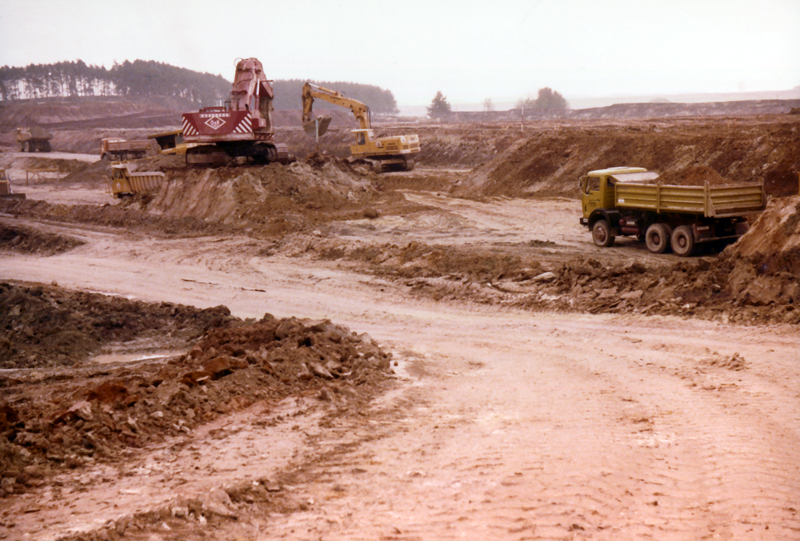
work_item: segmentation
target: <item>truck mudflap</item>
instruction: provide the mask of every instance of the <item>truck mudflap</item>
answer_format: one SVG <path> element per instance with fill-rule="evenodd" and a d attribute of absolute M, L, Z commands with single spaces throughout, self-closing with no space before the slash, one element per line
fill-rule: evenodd
<path fill-rule="evenodd" d="M 693 224 L 692 229 L 694 236 L 695 242 L 699 243 L 723 240 L 737 239 L 746 233 L 750 227 L 746 220 L 741 221 L 716 224 Z"/>

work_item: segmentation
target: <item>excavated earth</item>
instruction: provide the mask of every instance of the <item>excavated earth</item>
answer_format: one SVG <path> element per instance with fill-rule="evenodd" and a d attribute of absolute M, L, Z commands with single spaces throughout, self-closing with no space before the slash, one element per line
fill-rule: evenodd
<path fill-rule="evenodd" d="M 292 164 L 189 169 L 173 156 L 137 160 L 137 170 L 163 170 L 166 182 L 155 193 L 119 201 L 107 194 L 108 165 L 90 155 L 99 129 L 66 124 L 56 131 L 57 155 L 0 153 L 0 163 L 26 200 L 0 200 L 0 539 L 621 539 L 795 539 L 800 534 L 798 445 L 800 312 L 800 116 L 789 114 L 630 119 L 622 109 L 616 119 L 540 119 L 521 126 L 510 123 L 433 124 L 402 122 L 380 126 L 388 133 L 419 133 L 423 148 L 414 171 L 376 175 L 364 165 L 345 161 L 350 128 L 336 126 L 315 145 L 298 128 L 282 128 L 278 135 L 299 159 Z M 766 211 L 749 216 L 752 228 L 736 244 L 706 246 L 695 258 L 651 254 L 634 239 L 619 239 L 613 248 L 598 249 L 578 222 L 577 179 L 588 170 L 633 164 L 661 172 L 661 183 L 691 185 L 763 182 L 770 199 Z M 25 181 L 26 170 L 59 170 Z"/>

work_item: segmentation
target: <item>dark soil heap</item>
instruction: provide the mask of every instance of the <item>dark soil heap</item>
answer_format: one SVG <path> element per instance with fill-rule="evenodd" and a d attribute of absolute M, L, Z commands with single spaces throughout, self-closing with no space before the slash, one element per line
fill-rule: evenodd
<path fill-rule="evenodd" d="M 151 304 L 93 293 L 65 290 L 57 287 L 36 285 L 28 286 L 0 283 L 0 359 L 0 368 L 44 368 L 79 364 L 98 352 L 105 344 L 128 341 L 142 336 L 171 334 L 174 340 L 194 340 L 208 329 L 222 324 L 230 318 L 230 311 L 224 307 L 202 309 L 169 303 Z"/>
<path fill-rule="evenodd" d="M 158 237 L 177 235 L 185 236 L 218 234 L 230 230 L 219 224 L 191 217 L 177 217 L 152 214 L 135 207 L 145 205 L 150 197 L 139 197 L 123 205 L 75 205 L 53 204 L 40 200 L 0 200 L 0 211 L 14 216 L 24 216 L 28 218 L 51 220 L 60 222 L 88 224 L 111 227 L 143 232 Z"/>
<path fill-rule="evenodd" d="M 734 183 L 707 166 L 694 166 L 667 172 L 660 175 L 654 182 L 662 185 L 685 186 L 703 186 L 707 184 L 710 186 L 720 186 Z"/>
<path fill-rule="evenodd" d="M 44 256 L 49 256 L 68 251 L 86 243 L 73 237 L 44 232 L 23 226 L 11 226 L 0 224 L 0 251 L 10 251 L 28 254 L 36 254 Z"/>
<path fill-rule="evenodd" d="M 782 255 L 786 257 L 788 253 L 800 250 L 800 196 L 769 200 L 767 208 L 752 225 L 749 231 L 734 245 L 729 250 L 731 254 L 739 258 L 752 257 L 759 257 L 770 261 Z M 800 276 L 800 265 L 797 265 L 795 277 Z"/>
<path fill-rule="evenodd" d="M 137 303 L 123 299 L 70 292 L 54 288 L 5 286 L 1 305 L 14 307 L 2 322 L 5 349 L 20 350 L 28 339 L 36 343 L 38 361 L 34 366 L 51 365 L 51 347 L 36 337 L 53 336 L 57 348 L 67 332 L 73 359 L 86 359 L 86 352 L 74 346 L 86 339 L 93 345 L 131 337 L 137 327 L 174 335 L 181 320 L 194 330 L 207 329 L 202 338 L 182 342 L 189 353 L 178 357 L 112 365 L 81 362 L 67 369 L 9 371 L 0 376 L 0 465 L 4 479 L 0 497 L 39 485 L 61 467 L 75 468 L 93 460 L 119 461 L 122 448 L 137 448 L 181 434 L 225 414 L 240 410 L 260 400 L 279 400 L 288 396 L 311 395 L 320 400 L 336 403 L 340 408 L 357 407 L 370 399 L 391 376 L 390 358 L 368 335 L 358 335 L 328 321 L 309 321 L 292 318 L 279 319 L 267 314 L 259 321 L 244 321 L 230 317 L 225 306 L 204 311 L 176 305 Z"/>

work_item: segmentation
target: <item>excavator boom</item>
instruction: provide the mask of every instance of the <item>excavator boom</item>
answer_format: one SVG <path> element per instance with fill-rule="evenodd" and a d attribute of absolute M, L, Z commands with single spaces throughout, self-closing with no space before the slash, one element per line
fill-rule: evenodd
<path fill-rule="evenodd" d="M 359 124 L 360 129 L 371 129 L 370 112 L 369 107 L 363 103 L 351 98 L 345 96 L 339 92 L 306 82 L 302 90 L 303 112 L 303 116 L 302 120 L 306 131 L 314 130 L 315 126 L 315 119 L 312 118 L 312 108 L 315 99 L 321 99 L 335 105 L 345 107 L 350 109 Z M 326 130 L 330 120 L 328 119 L 325 125 Z M 321 131 L 318 135 L 322 135 L 325 131 Z"/>

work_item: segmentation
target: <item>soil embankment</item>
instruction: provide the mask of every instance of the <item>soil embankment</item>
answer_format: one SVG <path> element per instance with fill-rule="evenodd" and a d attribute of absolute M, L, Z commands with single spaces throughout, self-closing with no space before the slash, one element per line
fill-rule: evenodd
<path fill-rule="evenodd" d="M 618 166 L 633 166 L 642 167 L 667 175 L 692 167 L 706 167 L 731 182 L 763 182 L 768 195 L 783 196 L 796 194 L 798 190 L 798 172 L 800 168 L 800 119 L 793 114 L 768 119 L 764 118 L 662 120 L 619 122 L 605 124 L 578 124 L 535 126 L 511 147 L 475 169 L 458 189 L 457 193 L 470 196 L 503 195 L 507 196 L 558 195 L 578 197 L 578 179 L 589 171 Z"/>

